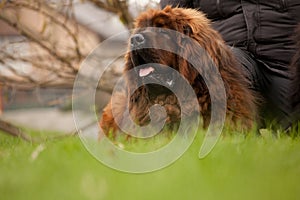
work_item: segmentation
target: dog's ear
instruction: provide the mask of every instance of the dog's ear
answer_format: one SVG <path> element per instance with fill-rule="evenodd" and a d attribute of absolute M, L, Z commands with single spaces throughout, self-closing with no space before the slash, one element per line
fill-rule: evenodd
<path fill-rule="evenodd" d="M 181 74 L 192 84 L 195 80 L 196 78 L 199 74 L 198 70 L 192 65 L 194 64 L 201 65 L 201 63 L 208 59 L 204 56 L 203 52 L 197 52 L 202 50 L 203 49 L 199 46 L 198 42 L 191 37 L 192 31 L 191 27 L 188 25 L 183 26 L 185 27 L 184 31 L 185 35 L 181 35 L 178 39 L 179 39 L 179 44 L 178 49 L 179 47 L 179 52 L 177 60 L 179 69 L 178 69 Z"/>
<path fill-rule="evenodd" d="M 180 63 L 179 70 L 180 74 L 181 74 L 187 79 L 190 84 L 194 83 L 195 80 L 199 73 L 197 72 L 193 66 L 184 59 L 182 58 L 180 58 L 181 62 Z"/>

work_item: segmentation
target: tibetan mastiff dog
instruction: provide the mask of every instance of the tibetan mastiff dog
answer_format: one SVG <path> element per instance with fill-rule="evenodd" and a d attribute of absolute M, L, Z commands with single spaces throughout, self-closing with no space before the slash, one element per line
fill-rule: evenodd
<path fill-rule="evenodd" d="M 221 77 L 223 86 L 226 92 L 226 125 L 234 129 L 243 130 L 248 130 L 252 128 L 256 118 L 257 108 L 255 94 L 249 89 L 247 80 L 243 75 L 240 69 L 239 65 L 241 65 L 237 60 L 218 32 L 211 27 L 210 22 L 202 12 L 193 9 L 177 8 L 172 8 L 168 6 L 162 10 L 149 10 L 143 13 L 136 19 L 135 26 L 135 30 L 130 37 L 127 54 L 125 56 L 125 66 L 124 73 L 132 70 L 135 71 L 126 77 L 125 90 L 114 95 L 115 101 L 111 100 L 104 109 L 100 125 L 106 135 L 111 132 L 115 133 L 120 130 L 115 120 L 124 120 L 124 113 L 127 109 L 133 122 L 140 126 L 144 126 L 150 123 L 149 108 L 157 103 L 165 109 L 166 117 L 165 124 L 177 124 L 183 116 L 192 115 L 196 108 L 192 106 L 187 99 L 183 105 L 186 109 L 184 114 L 174 93 L 166 87 L 176 85 L 177 78 L 172 75 L 172 72 L 165 70 L 167 66 L 177 71 L 189 84 L 193 89 L 197 99 L 200 113 L 204 128 L 208 127 L 210 122 L 212 105 L 210 95 L 214 92 L 214 88 L 208 88 L 204 77 L 208 76 L 213 78 L 217 70 Z M 165 84 L 151 84 L 137 85 L 146 80 L 154 80 Z M 164 49 L 156 48 L 147 48 L 152 47 L 166 46 L 175 48 L 177 52 L 171 52 Z M 205 63 L 214 62 L 215 70 L 209 68 Z M 193 66 L 188 60 L 189 57 L 195 60 L 197 66 Z M 195 48 L 195 43 L 200 46 L 205 51 L 199 52 L 199 48 Z M 167 30 L 171 30 L 179 34 L 170 34 Z M 160 31 L 153 31 L 153 27 L 159 30 Z M 160 120 L 159 115 L 154 118 Z M 135 91 L 131 90 L 135 87 Z M 218 98 L 218 94 L 214 95 Z M 184 94 L 184 87 L 182 91 Z"/>

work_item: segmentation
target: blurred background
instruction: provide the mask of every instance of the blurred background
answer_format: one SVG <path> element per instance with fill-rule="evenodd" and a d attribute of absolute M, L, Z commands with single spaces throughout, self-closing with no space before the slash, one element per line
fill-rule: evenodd
<path fill-rule="evenodd" d="M 20 0 L 16 1 L 6 0 L 0 0 L 0 130 L 7 132 L 13 131 L 7 123 L 19 127 L 25 127 L 41 131 L 45 130 L 49 131 L 70 132 L 75 130 L 72 113 L 72 92 L 73 84 L 79 69 L 80 65 L 93 49 L 103 41 L 114 35 L 133 28 L 134 18 L 141 12 L 149 8 L 159 8 L 159 0 L 30 0 Z M 96 99 L 97 108 L 100 112 L 109 99 L 115 82 L 122 72 L 123 64 L 123 58 L 119 58 L 109 68 L 99 83 Z M 128 37 L 123 36 L 116 39 L 111 48 L 97 56 L 100 68 L 104 67 L 100 60 L 115 58 L 114 49 L 127 42 Z"/>
<path fill-rule="evenodd" d="M 199 159 L 198 155 L 205 133 L 200 130 L 191 146 L 174 164 L 153 173 L 135 174 L 123 173 L 101 164 L 85 149 L 79 137 L 69 137 L 76 133 L 72 113 L 72 89 L 77 74 L 82 63 L 91 64 L 85 60 L 93 49 L 114 35 L 133 28 L 134 18 L 145 9 L 158 7 L 159 0 L 0 0 L 0 200 L 46 200 L 61 199 L 84 200 L 118 200 L 122 199 L 165 200 L 199 199 L 212 200 L 218 199 L 233 200 L 251 200 L 255 199 L 290 200 L 300 199 L 299 181 L 300 171 L 300 145 L 299 134 L 289 136 L 284 132 L 275 134 L 271 131 L 264 130 L 259 137 L 256 131 L 248 134 L 241 134 L 234 132 L 223 135 L 214 149 L 205 159 Z M 129 36 L 128 32 L 120 37 L 116 37 L 103 52 L 94 51 L 91 61 L 99 68 L 105 68 L 108 60 L 115 59 L 98 83 L 95 97 L 96 109 L 100 112 L 110 97 L 114 84 L 121 75 L 124 64 L 122 56 L 116 54 L 127 42 Z M 119 148 L 134 152 L 152 152 L 162 149 L 171 143 L 172 137 L 160 134 L 148 140 L 121 140 L 112 143 Z M 109 149 L 104 154 L 111 158 L 111 162 L 122 158 Z M 84 93 L 73 98 L 85 98 Z M 137 164 L 128 159 L 128 164 L 132 165 Z M 180 148 L 174 150 L 179 153 Z M 11 134 L 7 136 L 2 133 Z M 164 156 L 161 161 L 166 160 Z"/>

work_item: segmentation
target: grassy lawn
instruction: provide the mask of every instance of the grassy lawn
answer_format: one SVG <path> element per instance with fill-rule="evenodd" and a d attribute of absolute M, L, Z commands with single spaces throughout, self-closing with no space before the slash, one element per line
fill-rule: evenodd
<path fill-rule="evenodd" d="M 170 199 L 174 200 L 215 199 L 264 199 L 280 200 L 300 199 L 300 138 L 291 138 L 286 136 L 277 138 L 252 136 L 246 138 L 239 136 L 227 136 L 222 138 L 208 157 L 202 160 L 197 158 L 202 139 L 198 136 L 187 152 L 175 163 L 159 171 L 145 174 L 129 174 L 116 171 L 103 165 L 90 155 L 77 137 L 62 139 L 58 141 L 49 141 L 42 144 L 30 144 L 19 139 L 4 135 L 0 133 L 0 200 L 37 200 L 70 199 L 91 200 L 95 199 L 116 200 L 133 200 L 137 199 L 146 200 L 165 200 Z"/>

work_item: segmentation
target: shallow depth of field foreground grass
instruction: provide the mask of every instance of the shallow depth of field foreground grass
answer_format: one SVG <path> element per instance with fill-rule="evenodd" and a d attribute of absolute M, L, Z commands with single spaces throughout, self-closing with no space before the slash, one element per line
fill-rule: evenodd
<path fill-rule="evenodd" d="M 193 144 L 185 154 L 176 162 L 168 167 L 156 172 L 144 174 L 128 174 L 113 170 L 101 164 L 88 153 L 77 137 L 62 139 L 58 141 L 49 141 L 42 144 L 30 144 L 19 139 L 0 134 L 0 200 L 41 200 L 61 200 L 83 200 L 87 199 L 124 200 L 165 200 L 170 199 L 174 200 L 217 199 L 264 199 L 280 200 L 295 199 L 300 199 L 300 138 L 291 138 L 284 135 L 278 138 L 251 136 L 246 138 L 239 136 L 227 136 L 222 138 L 209 156 L 202 160 L 197 157 L 202 140 L 202 138 L 198 136 Z"/>

